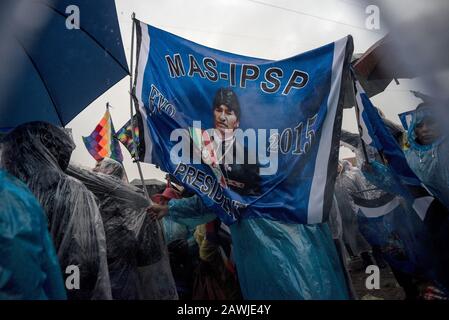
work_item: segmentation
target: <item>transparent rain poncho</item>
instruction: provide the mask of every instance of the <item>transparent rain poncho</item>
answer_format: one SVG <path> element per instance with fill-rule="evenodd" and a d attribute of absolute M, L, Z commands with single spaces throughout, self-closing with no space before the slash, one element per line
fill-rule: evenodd
<path fill-rule="evenodd" d="M 111 299 L 111 291 L 106 256 L 106 245 L 103 225 L 98 207 L 94 196 L 81 182 L 65 173 L 73 150 L 75 146 L 68 135 L 61 129 L 49 124 L 41 122 L 33 122 L 19 126 L 4 138 L 2 149 L 2 167 L 10 173 L 26 183 L 29 188 L 39 201 L 47 215 L 48 225 L 64 276 L 76 275 L 76 271 L 65 275 L 66 267 L 74 265 L 79 267 L 79 289 L 68 290 L 68 299 Z"/>
<path fill-rule="evenodd" d="M 343 240 L 343 226 L 341 214 L 338 205 L 336 198 L 334 193 L 332 204 L 329 214 L 329 219 L 327 223 L 331 232 L 334 243 L 341 263 L 351 299 L 357 299 L 357 296 L 353 286 L 349 272 L 349 267 L 350 257 Z"/>
<path fill-rule="evenodd" d="M 128 183 L 124 168 L 120 163 L 112 159 L 106 158 L 99 162 L 93 171 L 87 170 L 74 166 L 69 166 L 68 173 L 83 182 L 89 190 L 93 192 L 97 198 L 106 233 L 108 263 L 112 288 L 113 299 L 169 299 L 174 298 L 175 287 L 172 281 L 171 271 L 167 264 L 165 255 L 166 251 L 165 245 L 162 240 L 162 233 L 157 222 L 152 221 L 146 210 L 149 204 L 142 190 Z M 155 274 L 149 275 L 147 271 L 153 265 L 159 265 L 159 270 L 154 270 Z M 171 295 L 166 293 L 172 288 Z"/>
<path fill-rule="evenodd" d="M 343 231 L 342 235 L 344 241 L 349 247 L 354 255 L 357 256 L 364 252 L 368 252 L 371 248 L 365 239 L 361 234 L 358 227 L 356 211 L 351 195 L 351 192 L 356 192 L 362 189 L 361 173 L 356 169 L 351 168 L 346 164 L 344 163 L 342 172 L 337 177 L 335 187 L 335 196 L 341 216 Z"/>
<path fill-rule="evenodd" d="M 417 279 L 424 281 L 429 281 L 436 285 L 447 294 L 449 293 L 448 289 L 449 279 L 447 270 L 447 245 L 443 244 L 440 245 L 436 238 L 434 233 L 427 227 L 414 211 L 409 202 L 404 199 L 399 197 L 399 205 L 388 213 L 379 217 L 371 218 L 366 217 L 358 210 L 358 220 L 359 228 L 364 237 L 371 245 L 380 247 L 384 258 L 391 267 L 413 276 Z M 373 185 L 369 180 L 362 177 L 363 186 L 360 191 L 356 193 L 356 197 L 368 200 L 373 200 L 381 198 L 386 193 L 384 189 L 388 189 L 388 186 L 382 189 L 381 181 L 376 181 L 377 185 Z"/>

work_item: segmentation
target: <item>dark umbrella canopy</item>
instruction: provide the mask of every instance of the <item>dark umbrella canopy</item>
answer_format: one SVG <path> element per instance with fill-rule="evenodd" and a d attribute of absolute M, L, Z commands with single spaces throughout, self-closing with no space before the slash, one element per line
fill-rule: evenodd
<path fill-rule="evenodd" d="M 11 128 L 26 122 L 40 120 L 64 126 L 94 100 L 129 73 L 120 32 L 114 0 L 1 0 L 0 5 L 0 60 L 2 64 L 0 71 L 0 128 Z M 74 11 L 66 10 L 69 5 L 76 5 L 79 9 L 80 24 L 78 29 L 68 29 L 66 25 L 67 18 Z"/>
<path fill-rule="evenodd" d="M 367 53 L 362 54 L 354 54 L 352 58 L 352 62 L 353 69 L 357 77 L 369 98 L 383 92 L 393 79 L 394 78 L 376 79 L 370 79 L 368 74 L 359 68 L 361 65 L 366 63 L 367 54 L 371 49 L 368 49 Z M 354 93 L 352 88 L 353 84 L 351 79 L 349 77 L 344 83 L 345 92 L 344 101 L 344 108 L 352 108 L 355 104 L 354 97 Z"/>

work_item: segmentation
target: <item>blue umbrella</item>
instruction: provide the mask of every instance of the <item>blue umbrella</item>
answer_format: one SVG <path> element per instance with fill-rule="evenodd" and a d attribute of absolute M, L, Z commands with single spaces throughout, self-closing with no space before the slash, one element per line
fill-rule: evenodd
<path fill-rule="evenodd" d="M 46 121 L 63 127 L 94 100 L 129 73 L 120 32 L 114 0 L 0 0 L 0 59 L 2 66 L 0 70 L 0 128 L 12 128 L 23 123 L 36 120 Z M 76 24 L 76 17 L 79 12 L 79 28 L 73 28 Z"/>

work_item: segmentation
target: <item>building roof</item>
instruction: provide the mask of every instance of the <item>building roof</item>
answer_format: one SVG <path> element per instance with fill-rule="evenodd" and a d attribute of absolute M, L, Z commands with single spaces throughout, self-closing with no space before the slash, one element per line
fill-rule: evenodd
<path fill-rule="evenodd" d="M 166 182 L 161 181 L 157 179 L 145 179 L 144 181 L 145 185 L 166 185 Z M 135 179 L 131 181 L 132 186 L 133 185 L 142 185 L 141 180 L 139 179 Z"/>

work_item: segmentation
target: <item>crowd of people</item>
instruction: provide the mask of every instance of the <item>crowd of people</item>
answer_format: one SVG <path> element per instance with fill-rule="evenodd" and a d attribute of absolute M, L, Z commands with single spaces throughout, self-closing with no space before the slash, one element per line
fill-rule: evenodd
<path fill-rule="evenodd" d="M 242 220 L 228 227 L 194 194 L 168 180 L 166 189 L 148 200 L 142 190 L 129 184 L 123 165 L 107 157 L 91 169 L 69 164 L 75 144 L 63 129 L 43 122 L 32 122 L 17 127 L 2 140 L 0 152 L 0 271 L 0 299 L 180 299 L 184 300 L 293 299 L 357 299 L 351 280 L 349 262 L 358 256 L 365 267 L 375 264 L 381 268 L 389 266 L 408 299 L 445 299 L 449 298 L 448 218 L 442 217 L 437 231 L 428 228 L 404 198 L 396 197 L 398 205 L 381 215 L 367 217 L 357 204 L 357 199 L 367 201 L 389 198 L 388 188 L 383 188 L 381 179 L 370 176 L 370 165 L 365 158 L 361 142 L 353 143 L 356 159 L 355 164 L 345 160 L 339 163 L 332 208 L 327 223 L 309 225 L 286 223 L 262 218 Z M 432 105 L 422 103 L 413 114 L 413 119 L 407 131 L 395 128 L 394 135 L 405 154 L 410 167 L 433 195 L 449 208 L 449 144 L 439 117 Z"/>

